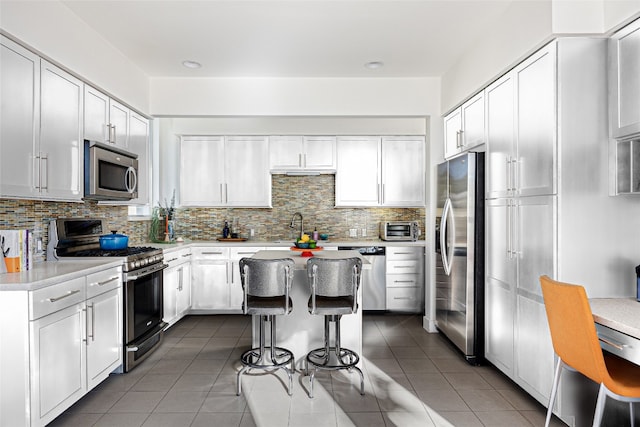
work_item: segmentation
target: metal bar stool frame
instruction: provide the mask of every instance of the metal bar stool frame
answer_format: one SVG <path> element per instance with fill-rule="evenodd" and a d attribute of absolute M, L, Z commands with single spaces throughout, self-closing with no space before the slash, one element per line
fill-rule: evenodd
<path fill-rule="evenodd" d="M 356 313 L 358 308 L 357 299 L 357 293 L 360 285 L 361 277 L 362 261 L 358 258 L 341 259 L 337 260 L 333 259 L 311 258 L 307 263 L 308 276 L 311 290 L 311 294 L 308 305 L 309 311 L 312 315 L 319 314 L 318 311 L 331 311 L 331 306 L 318 307 L 318 302 L 320 298 L 327 304 L 343 302 L 339 309 L 346 314 Z M 345 370 L 349 372 L 356 371 L 360 377 L 360 394 L 364 396 L 364 376 L 360 368 L 356 366 L 361 358 L 355 351 L 341 347 L 340 328 L 340 321 L 343 314 L 334 314 L 326 313 L 324 317 L 324 346 L 310 351 L 305 360 L 306 364 L 305 375 L 310 377 L 309 397 L 313 399 L 313 384 L 317 370 Z M 350 284 L 345 285 L 351 288 L 347 295 L 318 295 L 318 282 L 319 270 L 324 269 L 317 264 L 331 265 L 332 264 L 350 264 Z M 334 345 L 332 346 L 330 340 L 330 328 L 332 322 L 334 326 Z M 352 298 L 350 306 L 344 305 L 345 297 Z M 313 370 L 310 370 L 309 364 L 313 365 Z M 346 287 L 342 283 L 343 293 Z"/>
<path fill-rule="evenodd" d="M 289 295 L 293 277 L 294 260 L 288 258 L 269 260 L 265 260 L 249 258 L 242 258 L 239 263 L 244 296 L 243 305 L 243 314 L 260 315 L 259 332 L 259 347 L 249 349 L 242 354 L 240 360 L 243 366 L 237 375 L 237 395 L 241 396 L 241 376 L 248 370 L 253 368 L 267 370 L 284 369 L 289 379 L 288 394 L 292 396 L 293 378 L 293 372 L 295 372 L 295 359 L 293 354 L 290 350 L 276 346 L 276 315 L 285 315 L 291 312 L 292 306 Z M 270 283 L 267 287 L 283 288 L 283 295 L 270 295 L 263 290 L 252 288 L 252 284 L 257 282 L 259 288 L 262 283 L 251 276 L 252 266 L 257 270 L 265 266 L 277 269 L 277 279 L 284 282 L 277 285 Z M 270 346 L 265 345 L 265 325 L 268 321 L 270 325 Z M 278 298 L 285 298 L 280 306 L 274 306 Z M 257 295 L 251 294 L 252 290 Z M 254 307 L 252 303 L 258 306 Z"/>

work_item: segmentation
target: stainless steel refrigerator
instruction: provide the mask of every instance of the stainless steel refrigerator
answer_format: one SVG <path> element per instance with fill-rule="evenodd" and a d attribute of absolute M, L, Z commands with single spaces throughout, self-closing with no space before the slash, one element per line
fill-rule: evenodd
<path fill-rule="evenodd" d="M 482 362 L 484 353 L 484 153 L 468 153 L 438 165 L 437 178 L 437 207 L 435 233 L 436 261 L 436 326 L 454 344 L 460 349 L 469 363 L 478 364 Z"/>

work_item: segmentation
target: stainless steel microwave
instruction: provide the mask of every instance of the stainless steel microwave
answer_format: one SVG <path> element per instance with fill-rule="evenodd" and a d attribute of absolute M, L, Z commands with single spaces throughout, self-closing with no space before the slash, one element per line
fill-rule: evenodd
<path fill-rule="evenodd" d="M 84 199 L 103 201 L 124 201 L 133 199 L 137 197 L 137 178 L 138 164 L 137 155 L 115 146 L 94 141 L 84 140 Z"/>
<path fill-rule="evenodd" d="M 387 241 L 417 241 L 420 235 L 420 229 L 417 221 L 385 221 L 380 223 L 380 239 Z"/>

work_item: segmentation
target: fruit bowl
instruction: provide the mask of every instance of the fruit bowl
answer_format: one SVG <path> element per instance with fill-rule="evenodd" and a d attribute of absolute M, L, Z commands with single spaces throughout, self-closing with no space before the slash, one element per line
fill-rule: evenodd
<path fill-rule="evenodd" d="M 319 233 L 319 238 L 322 240 L 327 240 L 329 236 L 329 234 L 325 233 L 321 233 L 320 235 Z"/>
<path fill-rule="evenodd" d="M 306 249 L 309 248 L 309 243 L 307 242 L 295 242 L 294 245 L 298 248 L 302 249 Z"/>

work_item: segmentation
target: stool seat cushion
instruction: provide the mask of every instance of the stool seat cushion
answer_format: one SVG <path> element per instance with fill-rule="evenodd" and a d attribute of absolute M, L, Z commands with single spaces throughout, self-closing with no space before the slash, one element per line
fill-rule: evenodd
<path fill-rule="evenodd" d="M 282 315 L 289 314 L 292 310 L 293 303 L 291 298 L 289 298 L 288 311 L 286 311 L 284 296 L 266 297 L 258 297 L 250 295 L 247 295 L 247 305 L 246 314 L 251 315 Z"/>
<path fill-rule="evenodd" d="M 337 315 L 352 314 L 353 312 L 354 296 L 347 296 L 329 297 L 316 295 L 316 310 L 315 314 L 320 315 Z M 310 298 L 308 302 L 308 307 L 310 314 L 312 311 L 312 298 Z"/>

